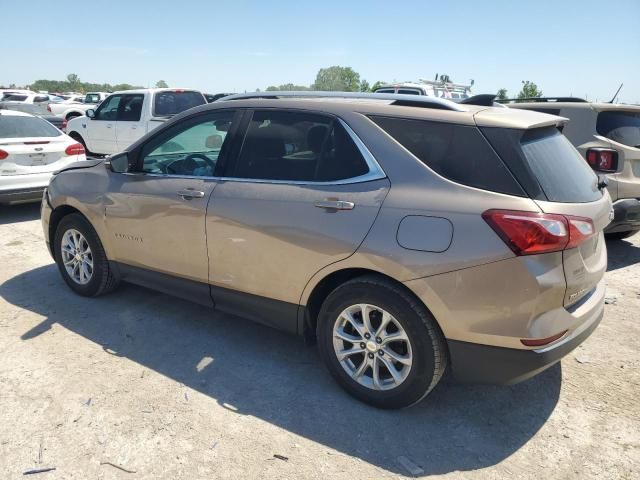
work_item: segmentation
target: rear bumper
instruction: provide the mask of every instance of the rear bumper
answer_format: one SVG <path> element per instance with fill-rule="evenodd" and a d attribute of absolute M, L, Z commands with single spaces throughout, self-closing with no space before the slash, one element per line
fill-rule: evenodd
<path fill-rule="evenodd" d="M 5 204 L 24 203 L 41 201 L 45 187 L 35 187 L 10 190 L 0 190 L 0 204 Z"/>
<path fill-rule="evenodd" d="M 616 201 L 613 205 L 614 213 L 614 219 L 605 230 L 605 233 L 625 232 L 627 231 L 640 229 L 640 199 L 625 199 Z"/>
<path fill-rule="evenodd" d="M 466 382 L 500 384 L 514 384 L 532 377 L 555 364 L 587 339 L 596 328 L 602 319 L 604 311 L 604 301 L 598 308 L 593 309 L 582 324 L 566 337 L 552 345 L 534 350 L 523 350 L 485 345 L 453 340 L 448 340 L 448 345 L 454 377 L 460 381 Z"/>
<path fill-rule="evenodd" d="M 48 185 L 52 176 L 52 172 L 45 172 L 43 173 L 16 175 L 0 175 L 0 204 L 4 204 L 30 202 L 41 201 L 43 192 Z"/>

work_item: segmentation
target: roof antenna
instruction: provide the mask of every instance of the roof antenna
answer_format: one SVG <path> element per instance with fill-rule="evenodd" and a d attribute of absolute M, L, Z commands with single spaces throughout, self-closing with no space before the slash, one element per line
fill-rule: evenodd
<path fill-rule="evenodd" d="M 613 104 L 617 97 L 619 93 L 623 86 L 623 83 L 621 83 L 621 84 L 613 97 L 610 101 L 609 103 Z"/>

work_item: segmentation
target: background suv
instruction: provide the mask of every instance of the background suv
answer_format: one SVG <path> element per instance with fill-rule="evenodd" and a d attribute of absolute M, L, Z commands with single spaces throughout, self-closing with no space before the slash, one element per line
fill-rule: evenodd
<path fill-rule="evenodd" d="M 606 249 L 601 232 L 608 223 L 611 204 L 607 191 L 599 189 L 596 176 L 558 129 L 563 118 L 531 112 L 465 105 L 432 98 L 376 94 L 267 93 L 231 97 L 184 112 L 108 161 L 81 162 L 54 177 L 42 202 L 42 219 L 45 236 L 64 280 L 75 292 L 89 297 L 106 293 L 123 280 L 151 287 L 259 321 L 318 342 L 320 353 L 333 377 L 351 394 L 378 407 L 395 408 L 415 404 L 435 387 L 448 365 L 460 379 L 508 383 L 523 380 L 551 365 L 585 339 L 597 325 L 603 314 Z"/>
<path fill-rule="evenodd" d="M 570 119 L 563 132 L 597 173 L 608 175 L 608 190 L 613 201 L 615 216 L 612 222 L 606 230 L 607 238 L 620 239 L 631 236 L 640 230 L 640 106 L 619 104 L 589 102 L 574 98 L 541 98 L 531 99 L 522 103 L 508 103 L 509 107 L 531 110 L 561 116 Z"/>

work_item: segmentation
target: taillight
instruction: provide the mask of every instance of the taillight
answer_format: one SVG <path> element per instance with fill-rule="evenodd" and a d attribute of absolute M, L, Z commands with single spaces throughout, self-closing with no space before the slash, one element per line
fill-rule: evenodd
<path fill-rule="evenodd" d="M 587 218 L 562 215 L 503 210 L 489 210 L 481 214 L 485 220 L 505 243 L 509 246 L 516 255 L 529 255 L 554 252 L 576 247 L 596 233 L 592 220 Z"/>
<path fill-rule="evenodd" d="M 67 119 L 63 119 L 61 126 L 61 130 L 64 131 L 66 130 L 68 122 Z"/>
<path fill-rule="evenodd" d="M 85 150 L 82 144 L 78 143 L 74 143 L 74 144 L 68 146 L 65 150 L 65 154 L 68 155 L 78 155 L 85 154 Z"/>
<path fill-rule="evenodd" d="M 594 170 L 605 173 L 613 173 L 617 171 L 618 167 L 618 152 L 614 150 L 601 148 L 593 148 L 587 150 L 586 155 L 587 162 Z"/>
<path fill-rule="evenodd" d="M 48 112 L 52 112 L 50 104 L 47 105 L 47 110 Z"/>
<path fill-rule="evenodd" d="M 4 160 L 5 159 L 9 156 L 8 152 L 4 151 L 5 150 L 0 149 L 0 160 Z"/>

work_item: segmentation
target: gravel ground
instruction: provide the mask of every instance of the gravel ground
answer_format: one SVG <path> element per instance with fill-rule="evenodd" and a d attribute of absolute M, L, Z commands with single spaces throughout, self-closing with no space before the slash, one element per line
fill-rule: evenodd
<path fill-rule="evenodd" d="M 127 285 L 105 298 L 85 299 L 75 295 L 65 286 L 46 250 L 40 227 L 38 205 L 26 205 L 0 209 L 0 478 L 23 478 L 24 471 L 56 467 L 55 471 L 39 474 L 33 478 L 172 478 L 359 479 L 437 476 L 470 479 L 505 478 L 640 479 L 640 324 L 640 233 L 630 240 L 609 245 L 610 259 L 606 313 L 602 324 L 584 344 L 558 364 L 532 380 L 512 387 L 468 386 L 445 380 L 420 406 L 392 413 L 367 407 L 343 393 L 324 370 L 314 348 L 305 347 L 293 337 L 145 289 Z"/>

